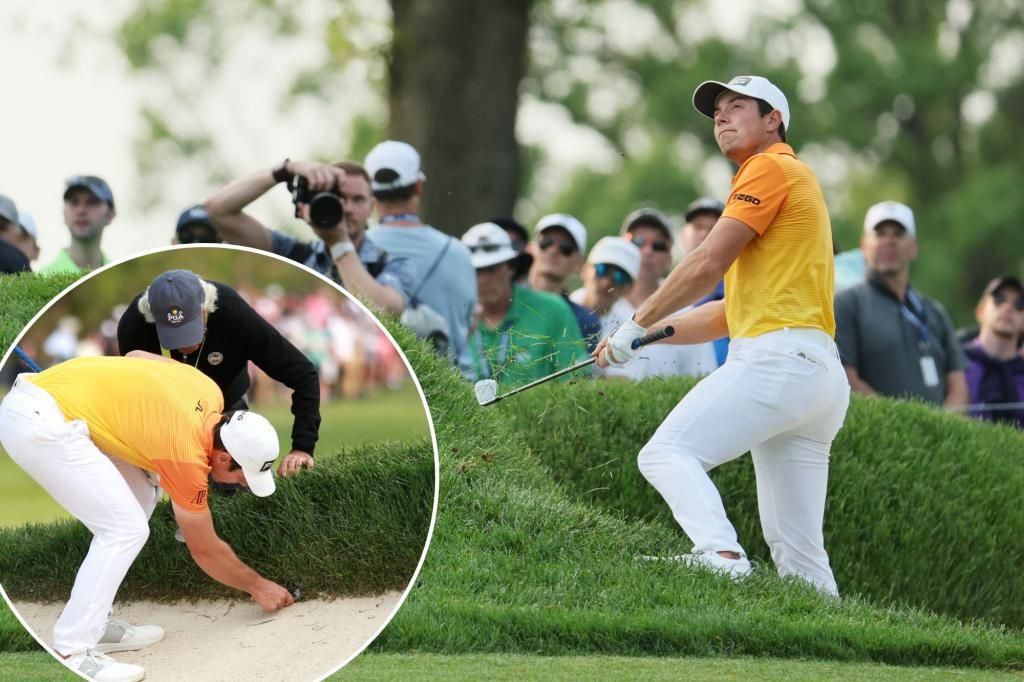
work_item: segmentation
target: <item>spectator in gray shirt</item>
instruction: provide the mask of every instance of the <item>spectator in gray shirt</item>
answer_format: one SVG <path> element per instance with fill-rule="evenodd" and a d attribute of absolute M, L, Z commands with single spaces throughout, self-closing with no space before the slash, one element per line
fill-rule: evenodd
<path fill-rule="evenodd" d="M 861 244 L 867 266 L 866 281 L 840 292 L 835 298 L 836 340 L 852 389 L 860 394 L 910 398 L 951 407 L 965 406 L 967 397 L 963 352 L 950 319 L 941 304 L 910 287 L 910 266 L 918 251 L 914 216 L 910 208 L 893 200 L 873 205 L 867 212 Z"/>

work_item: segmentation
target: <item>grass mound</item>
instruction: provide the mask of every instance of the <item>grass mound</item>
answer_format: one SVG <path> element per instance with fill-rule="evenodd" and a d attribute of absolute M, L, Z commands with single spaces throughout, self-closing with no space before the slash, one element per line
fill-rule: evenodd
<path fill-rule="evenodd" d="M 416 443 L 379 445 L 317 458 L 317 467 L 297 477 L 279 480 L 277 493 L 267 498 L 244 495 L 210 497 L 217 533 L 229 543 L 240 558 L 262 574 L 285 585 L 300 587 L 306 597 L 367 595 L 406 587 L 423 552 L 433 506 L 434 470 L 431 443 L 422 440 Z M 73 577 L 86 552 L 92 535 L 76 520 L 46 524 L 34 524 L 0 531 L 0 577 L 9 596 L 15 600 L 48 601 L 66 599 Z M 118 593 L 120 599 L 168 601 L 184 598 L 237 598 L 242 594 L 210 579 L 193 562 L 185 545 L 174 540 L 175 525 L 169 503 L 164 501 L 155 509 L 148 542 L 130 570 Z"/>
<path fill-rule="evenodd" d="M 1015 430 L 937 412 L 916 403 L 855 398 L 832 452 L 825 541 L 840 588 L 888 604 L 911 604 L 966 619 L 984 619 L 1018 628 L 1024 626 L 1024 573 L 1006 567 L 1024 564 L 1024 508 L 1018 502 L 1024 485 L 1024 435 Z M 557 481 L 578 500 L 677 529 L 666 504 L 638 471 L 635 457 L 660 421 L 693 384 L 692 380 L 649 381 L 638 387 L 624 384 L 556 386 L 532 399 L 509 403 L 506 411 L 530 449 L 542 460 Z M 712 473 L 742 540 L 752 557 L 771 563 L 760 532 L 752 464 L 748 456 L 720 467 Z"/>
<path fill-rule="evenodd" d="M 0 356 L 5 352 L 27 323 L 57 294 L 78 279 L 78 275 L 62 273 L 52 275 L 30 274 L 8 274 L 0 275 L 0 302 L 2 302 L 2 314 L 0 314 Z"/>
<path fill-rule="evenodd" d="M 584 442 L 590 438 L 565 427 L 575 418 L 608 437 L 619 436 L 635 456 L 635 437 L 627 434 L 630 419 L 646 419 L 651 429 L 669 409 L 668 397 L 642 397 L 649 414 L 596 409 L 609 390 L 638 391 L 636 385 L 586 384 L 536 390 L 492 407 L 479 408 L 470 387 L 401 330 L 394 329 L 423 386 L 435 421 L 442 473 L 437 527 L 424 567 L 407 602 L 371 648 L 379 652 L 495 652 L 555 655 L 600 654 L 637 656 L 734 655 L 873 661 L 904 665 L 963 665 L 1019 669 L 1024 661 L 1024 636 L 1019 632 L 929 613 L 910 607 L 876 603 L 849 590 L 843 602 L 832 602 L 798 581 L 781 581 L 769 567 L 744 584 L 675 565 L 653 565 L 636 561 L 637 554 L 685 549 L 687 544 L 677 528 L 642 510 L 634 514 L 615 504 L 596 505 L 583 494 L 594 482 L 571 482 L 581 469 L 605 461 Z M 556 452 L 559 463 L 572 462 L 556 483 L 552 474 Z M 931 547 L 909 549 L 919 558 L 929 556 Z M 929 508 L 943 505 L 944 499 L 928 499 Z M 598 476 L 597 486 L 618 489 Z"/>

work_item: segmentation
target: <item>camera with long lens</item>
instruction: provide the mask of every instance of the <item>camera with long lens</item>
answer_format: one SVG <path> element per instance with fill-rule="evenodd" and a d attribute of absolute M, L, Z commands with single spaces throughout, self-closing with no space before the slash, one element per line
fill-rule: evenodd
<path fill-rule="evenodd" d="M 292 194 L 292 200 L 295 207 L 295 216 L 300 218 L 299 203 L 305 203 L 309 205 L 310 222 L 321 229 L 331 229 L 337 227 L 342 221 L 344 214 L 337 180 L 330 190 L 313 194 L 309 189 L 307 177 L 295 176 L 289 184 Z"/>

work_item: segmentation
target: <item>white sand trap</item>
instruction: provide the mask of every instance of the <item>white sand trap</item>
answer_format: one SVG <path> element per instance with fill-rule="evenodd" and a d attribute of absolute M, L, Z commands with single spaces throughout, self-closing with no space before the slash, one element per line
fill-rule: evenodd
<path fill-rule="evenodd" d="M 398 605 L 402 594 L 396 591 L 373 597 L 301 602 L 275 613 L 267 614 L 253 602 L 209 601 L 162 604 L 149 602 L 115 603 L 114 616 L 131 623 L 161 625 L 167 633 L 164 640 L 144 650 L 111 654 L 116 660 L 145 666 L 147 682 L 179 682 L 187 678 L 215 682 L 294 680 L 300 682 L 318 680 L 334 669 L 362 647 L 387 621 Z M 45 604 L 14 602 L 16 609 L 38 635 L 51 645 L 53 625 L 64 603 Z"/>

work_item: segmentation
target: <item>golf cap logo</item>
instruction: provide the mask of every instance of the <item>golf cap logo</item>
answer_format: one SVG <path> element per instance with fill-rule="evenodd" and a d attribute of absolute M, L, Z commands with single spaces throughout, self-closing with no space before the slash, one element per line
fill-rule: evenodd
<path fill-rule="evenodd" d="M 218 365 L 222 363 L 224 358 L 223 354 L 219 352 L 213 352 L 208 355 L 207 359 L 208 363 L 212 366 Z"/>
<path fill-rule="evenodd" d="M 271 469 L 274 463 L 274 460 L 268 460 L 262 465 L 260 469 L 260 473 L 265 472 Z"/>
<path fill-rule="evenodd" d="M 752 78 L 748 76 L 740 76 L 732 79 L 729 84 L 734 85 L 745 86 L 749 84 Z"/>
<path fill-rule="evenodd" d="M 167 320 L 170 325 L 181 325 L 185 320 L 185 316 L 183 311 L 179 306 L 173 305 L 167 309 Z"/>

